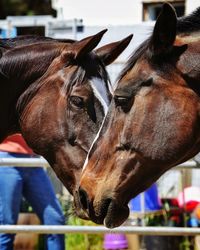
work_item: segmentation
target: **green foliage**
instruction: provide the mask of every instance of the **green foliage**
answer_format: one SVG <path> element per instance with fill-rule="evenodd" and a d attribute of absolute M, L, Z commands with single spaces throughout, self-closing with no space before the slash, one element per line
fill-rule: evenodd
<path fill-rule="evenodd" d="M 0 19 L 2 19 L 6 18 L 6 16 L 10 15 L 14 16 L 19 15 L 55 15 L 55 11 L 51 8 L 51 0 L 6 0 L 1 0 L 0 3 Z"/>
<path fill-rule="evenodd" d="M 97 234 L 68 234 L 66 237 L 66 249 L 71 250 L 103 250 L 103 235 Z M 76 217 L 72 216 L 70 216 L 68 220 L 68 224 L 71 225 L 79 225 L 77 226 L 83 225 L 81 226 L 96 225 L 90 221 L 85 221 Z"/>
<path fill-rule="evenodd" d="M 144 219 L 145 219 L 145 225 L 152 226 L 163 226 L 164 222 L 164 218 L 162 214 L 155 215 L 153 214 L 148 214 L 150 215 L 146 215 Z"/>
<path fill-rule="evenodd" d="M 189 236 L 186 236 L 182 239 L 184 240 L 180 243 L 179 250 L 193 250 L 194 248 L 194 244 L 193 239 L 188 237 Z"/>

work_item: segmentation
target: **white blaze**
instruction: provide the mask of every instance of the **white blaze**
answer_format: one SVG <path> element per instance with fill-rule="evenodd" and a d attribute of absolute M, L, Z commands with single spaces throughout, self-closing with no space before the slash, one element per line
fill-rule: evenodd
<path fill-rule="evenodd" d="M 104 110 L 104 115 L 106 116 L 110 102 L 108 96 L 108 92 L 106 86 L 106 84 L 102 79 L 98 78 L 92 78 L 91 82 L 91 86 L 93 90 L 95 96 L 99 101 L 102 105 Z M 91 146 L 87 155 L 87 157 L 83 166 L 82 171 L 84 170 L 88 162 L 88 157 L 91 149 L 98 138 L 102 127 L 104 123 L 105 117 L 104 118 L 102 124 Z"/>
<path fill-rule="evenodd" d="M 94 77 L 96 78 L 92 78 L 91 82 L 90 80 L 91 86 L 92 88 L 95 96 L 99 101 L 102 105 L 104 110 L 104 114 L 106 114 L 108 109 L 109 103 L 108 92 L 106 86 L 106 84 L 102 79 L 98 78 Z"/>

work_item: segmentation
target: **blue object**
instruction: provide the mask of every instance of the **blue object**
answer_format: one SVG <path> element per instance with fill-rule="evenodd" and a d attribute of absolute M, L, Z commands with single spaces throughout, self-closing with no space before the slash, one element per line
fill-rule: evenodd
<path fill-rule="evenodd" d="M 197 219 L 195 217 L 191 217 L 188 221 L 188 226 L 191 227 L 198 227 L 199 224 Z"/>
<path fill-rule="evenodd" d="M 1 37 L 2 38 L 13 38 L 17 36 L 17 31 L 16 27 L 12 27 L 10 30 L 6 29 L 1 29 L 1 35 L 0 33 Z"/>
<path fill-rule="evenodd" d="M 65 221 L 63 213 L 60 205 L 56 197 L 52 186 L 50 181 L 43 168 L 37 167 L 29 167 L 28 169 L 24 167 L 5 167 L 1 166 L 0 169 L 0 224 L 12 225 L 17 223 L 17 218 L 19 213 L 21 200 L 23 195 L 31 205 L 34 211 L 38 216 L 42 224 L 49 225 L 64 225 Z M 51 234 L 46 236 L 46 241 L 47 249 L 58 250 L 64 250 L 64 235 L 60 234 Z M 13 249 L 14 234 L 8 234 L 2 233 L 0 236 L 0 250 L 8 250 Z M 0 158 L 31 158 L 35 157 L 27 154 L 20 154 L 4 152 L 0 151 Z"/>
<path fill-rule="evenodd" d="M 156 184 L 153 184 L 151 187 L 144 192 L 144 203 L 145 211 L 153 211 L 161 209 L 161 206 L 160 201 L 158 196 L 158 192 Z M 142 199 L 142 194 L 140 194 L 137 196 L 129 202 L 130 211 L 135 212 L 141 212 L 142 208 L 141 209 Z"/>

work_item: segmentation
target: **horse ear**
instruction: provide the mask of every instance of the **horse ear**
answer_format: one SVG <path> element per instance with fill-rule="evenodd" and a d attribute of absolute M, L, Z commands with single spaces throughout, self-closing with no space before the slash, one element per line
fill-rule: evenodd
<path fill-rule="evenodd" d="M 74 55 L 75 53 L 74 59 L 78 59 L 82 57 L 90 52 L 97 46 L 104 34 L 107 30 L 108 29 L 105 29 L 100 32 L 92 36 L 90 36 L 79 41 L 74 43 L 73 45 L 74 51 Z"/>
<path fill-rule="evenodd" d="M 168 50 L 173 47 L 173 43 L 174 43 L 176 36 L 176 30 L 177 18 L 176 13 L 174 9 L 170 4 L 166 3 L 165 3 L 162 8 L 160 15 L 159 15 L 154 28 L 152 37 L 151 42 L 151 50 L 152 48 L 154 54 L 159 54 Z"/>
<path fill-rule="evenodd" d="M 124 39 L 119 41 L 108 44 L 95 50 L 95 52 L 101 59 L 103 61 L 105 65 L 109 65 L 110 64 L 120 55 L 129 44 L 133 36 L 132 34 L 130 35 Z"/>

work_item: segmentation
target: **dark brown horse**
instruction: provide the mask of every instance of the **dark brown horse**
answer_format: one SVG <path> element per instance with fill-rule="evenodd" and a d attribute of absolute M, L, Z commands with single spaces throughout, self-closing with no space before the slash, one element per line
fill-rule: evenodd
<path fill-rule="evenodd" d="M 105 66 L 113 62 L 118 56 L 127 46 L 131 40 L 131 36 L 120 41 L 106 45 L 94 51 L 92 51 L 98 44 L 106 30 L 95 35 L 88 37 L 80 41 L 56 41 L 51 39 L 31 38 L 8 41 L 2 42 L 2 56 L 0 60 L 0 82 L 1 86 L 0 99 L 0 112 L 1 116 L 0 133 L 1 140 L 9 134 L 20 131 L 29 145 L 38 154 L 44 156 L 53 168 L 58 176 L 71 193 L 72 193 L 88 151 L 95 136 L 100 127 L 108 105 L 110 101 L 109 80 Z"/>
<path fill-rule="evenodd" d="M 124 222 L 129 215 L 128 202 L 139 193 L 143 191 L 159 178 L 164 172 L 176 165 L 192 157 L 200 151 L 200 8 L 190 15 L 177 20 L 175 11 L 169 4 L 165 4 L 157 20 L 151 37 L 144 42 L 132 56 L 121 74 L 107 115 L 98 137 L 90 151 L 81 179 L 79 193 L 79 197 L 76 198 L 77 206 L 81 205 L 85 212 L 85 216 L 98 223 L 103 223 L 110 228 L 118 226 Z"/>

